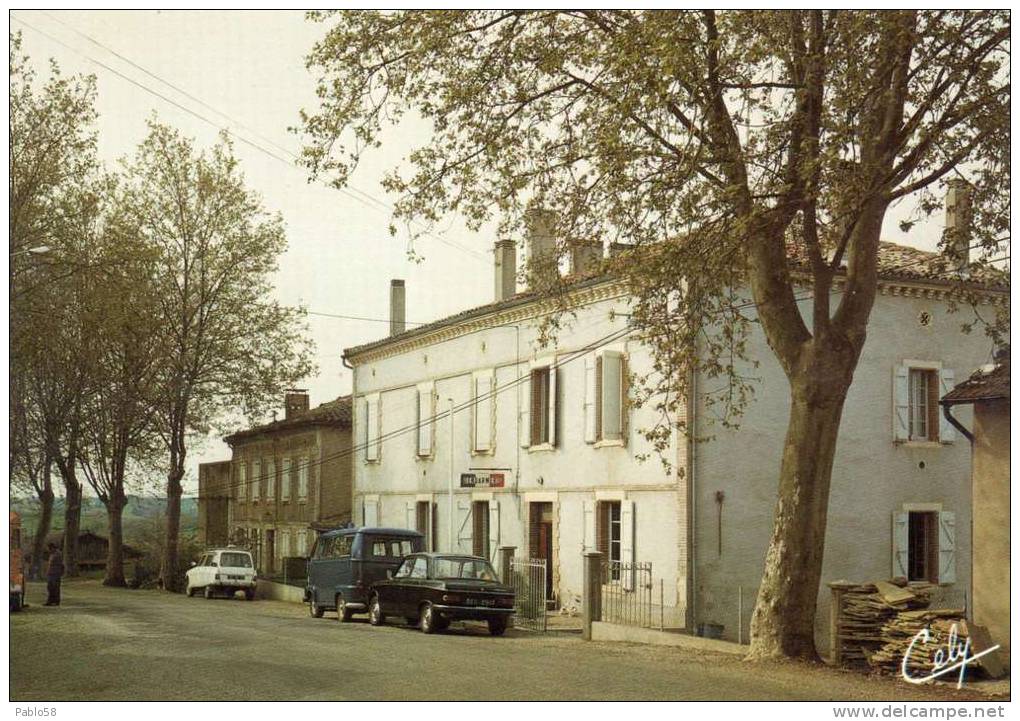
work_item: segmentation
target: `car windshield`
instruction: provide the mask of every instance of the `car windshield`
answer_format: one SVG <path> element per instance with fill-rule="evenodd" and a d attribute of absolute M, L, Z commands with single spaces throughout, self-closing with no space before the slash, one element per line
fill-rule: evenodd
<path fill-rule="evenodd" d="M 229 552 L 231 553 L 222 553 L 220 557 L 220 566 L 227 567 L 239 567 L 250 568 L 252 564 L 250 556 L 244 553 Z"/>
<path fill-rule="evenodd" d="M 498 579 L 490 563 L 486 560 L 465 558 L 435 558 L 434 563 L 434 577 L 442 579 L 454 578 L 493 581 Z"/>

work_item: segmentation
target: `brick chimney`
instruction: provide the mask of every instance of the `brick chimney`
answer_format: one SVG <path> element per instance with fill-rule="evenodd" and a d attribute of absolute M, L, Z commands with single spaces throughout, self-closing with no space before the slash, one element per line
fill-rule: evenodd
<path fill-rule="evenodd" d="M 494 300 L 498 302 L 513 297 L 516 292 L 516 243 L 511 240 L 500 240 L 495 243 L 494 254 L 494 285 L 495 289 Z"/>
<path fill-rule="evenodd" d="M 601 263 L 603 255 L 602 243 L 595 241 L 574 241 L 570 247 L 570 273 L 575 276 L 586 276 L 596 271 Z"/>
<path fill-rule="evenodd" d="M 285 394 L 285 419 L 290 419 L 300 414 L 309 410 L 310 402 L 307 389 L 288 389 Z"/>
<path fill-rule="evenodd" d="M 404 332 L 406 327 L 405 316 L 406 298 L 404 280 L 398 279 L 392 279 L 390 286 L 390 335 L 393 336 Z"/>
<path fill-rule="evenodd" d="M 948 182 L 945 203 L 945 252 L 958 272 L 965 273 L 970 261 L 970 246 L 972 242 L 971 227 L 972 218 L 971 189 L 966 180 L 955 178 Z"/>
<path fill-rule="evenodd" d="M 527 263 L 529 275 L 541 275 L 558 273 L 558 262 L 556 242 L 554 233 L 555 223 L 555 215 L 550 211 L 539 208 L 533 208 L 528 210 L 525 217 L 527 232 Z"/>

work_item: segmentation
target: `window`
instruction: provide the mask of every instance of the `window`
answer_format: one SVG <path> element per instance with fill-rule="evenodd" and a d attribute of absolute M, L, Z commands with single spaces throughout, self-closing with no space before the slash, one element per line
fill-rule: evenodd
<path fill-rule="evenodd" d="M 239 496 L 242 501 L 247 499 L 252 490 L 248 487 L 247 476 L 247 466 L 245 462 L 241 462 L 239 465 L 238 472 Z"/>
<path fill-rule="evenodd" d="M 491 372 L 489 371 L 474 376 L 473 415 L 473 451 L 486 453 L 491 451 L 493 446 L 493 413 L 494 409 L 493 390 L 493 378 Z"/>
<path fill-rule="evenodd" d="M 381 441 L 380 436 L 381 427 L 380 422 L 380 398 L 377 394 L 365 398 L 365 418 L 363 439 L 365 446 L 365 460 L 369 462 L 376 462 L 380 460 Z"/>
<path fill-rule="evenodd" d="M 585 417 L 585 441 L 589 443 L 604 441 L 624 442 L 625 438 L 627 400 L 626 381 L 626 363 L 623 353 L 611 351 L 604 352 L 587 356 L 585 360 L 585 401 L 584 405 Z"/>
<path fill-rule="evenodd" d="M 622 558 L 622 524 L 621 503 L 617 501 L 606 501 L 597 503 L 597 512 L 596 539 L 597 549 L 609 563 L 610 578 L 615 581 L 620 579 L 620 562 Z"/>
<path fill-rule="evenodd" d="M 906 361 L 894 369 L 894 440 L 898 442 L 953 443 L 955 432 L 951 424 L 942 416 L 938 400 L 955 385 L 953 369 L 939 368 L 940 363 L 920 361 Z"/>
<path fill-rule="evenodd" d="M 410 570 L 409 577 L 422 579 L 427 578 L 427 563 L 425 557 L 416 557 Z"/>
<path fill-rule="evenodd" d="M 261 482 L 262 482 L 261 473 L 261 460 L 254 460 L 252 464 L 252 498 L 254 502 L 260 500 Z"/>
<path fill-rule="evenodd" d="M 556 368 L 550 366 L 532 369 L 530 377 L 530 445 L 555 445 L 556 399 Z"/>
<path fill-rule="evenodd" d="M 310 460 L 306 458 L 299 458 L 297 462 L 298 464 L 298 500 L 303 501 L 307 500 L 308 494 L 308 477 Z"/>
<path fill-rule="evenodd" d="M 416 559 L 406 559 L 395 573 L 393 578 L 402 578 L 409 577 Z"/>
<path fill-rule="evenodd" d="M 274 503 L 276 499 L 276 480 L 275 476 L 276 472 L 275 463 L 275 459 L 271 459 L 265 462 L 264 466 L 266 478 L 266 499 Z"/>
<path fill-rule="evenodd" d="M 291 496 L 291 459 L 289 458 L 282 459 L 281 478 L 281 501 L 289 501 Z"/>
<path fill-rule="evenodd" d="M 418 425 L 417 454 L 421 457 L 429 457 L 432 453 L 435 421 L 434 416 L 434 393 L 431 384 L 426 387 L 420 387 L 417 391 L 417 421 Z"/>
<path fill-rule="evenodd" d="M 911 510 L 893 513 L 893 576 L 905 578 L 910 581 L 923 581 L 939 584 L 955 583 L 955 516 L 952 512 L 933 510 Z"/>
<path fill-rule="evenodd" d="M 472 505 L 472 555 L 490 558 L 489 530 L 489 503 L 486 501 L 474 501 Z"/>
<path fill-rule="evenodd" d="M 334 555 L 337 557 L 343 557 L 350 556 L 354 538 L 353 534 L 337 537 L 334 549 Z"/>

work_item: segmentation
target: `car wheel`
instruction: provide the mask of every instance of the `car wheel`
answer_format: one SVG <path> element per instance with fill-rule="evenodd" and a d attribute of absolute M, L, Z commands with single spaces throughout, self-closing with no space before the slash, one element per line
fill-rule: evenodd
<path fill-rule="evenodd" d="M 194 589 L 189 585 L 186 586 L 186 596 L 190 598 L 194 596 Z"/>
<path fill-rule="evenodd" d="M 324 613 L 324 609 L 317 604 L 313 595 L 309 600 L 309 612 L 312 617 L 317 618 L 322 618 Z"/>
<path fill-rule="evenodd" d="M 439 630 L 439 620 L 435 611 L 431 603 L 427 603 L 423 605 L 420 616 L 420 627 L 424 634 L 432 634 Z"/>
<path fill-rule="evenodd" d="M 372 626 L 382 626 L 385 622 L 385 616 L 382 611 L 380 600 L 378 594 L 373 594 L 370 600 L 369 609 L 369 621 Z"/>
<path fill-rule="evenodd" d="M 353 611 L 347 608 L 345 599 L 343 594 L 337 594 L 335 601 L 337 613 L 338 622 L 345 623 L 350 621 L 353 615 Z"/>
<path fill-rule="evenodd" d="M 214 596 L 213 588 L 209 585 L 207 585 L 204 590 L 204 597 L 210 601 Z"/>
<path fill-rule="evenodd" d="M 248 601 L 253 601 L 255 597 L 255 589 L 244 589 L 245 599 Z"/>
<path fill-rule="evenodd" d="M 495 636 L 502 636 L 505 632 L 507 628 L 507 620 L 504 618 L 488 619 L 488 627 L 490 635 Z"/>

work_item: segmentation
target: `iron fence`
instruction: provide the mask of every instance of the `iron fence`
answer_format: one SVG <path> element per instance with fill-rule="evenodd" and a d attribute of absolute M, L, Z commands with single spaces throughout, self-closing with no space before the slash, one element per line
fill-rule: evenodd
<path fill-rule="evenodd" d="M 669 602 L 675 595 L 674 588 L 667 591 L 663 578 L 653 578 L 651 562 L 621 562 L 611 561 L 603 563 L 601 593 L 601 620 L 610 623 L 663 630 L 684 629 L 686 625 L 686 610 L 683 605 Z"/>
<path fill-rule="evenodd" d="M 547 628 L 546 573 L 547 575 L 546 559 L 515 558 L 510 559 L 510 583 L 515 593 L 515 604 L 513 622 L 515 627 L 544 632 Z"/>

